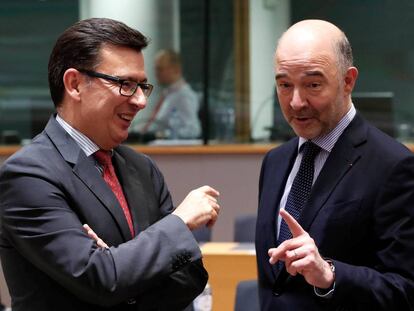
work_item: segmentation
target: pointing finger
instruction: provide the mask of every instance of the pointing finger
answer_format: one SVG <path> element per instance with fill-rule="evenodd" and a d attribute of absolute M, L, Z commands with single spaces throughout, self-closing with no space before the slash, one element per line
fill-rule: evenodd
<path fill-rule="evenodd" d="M 288 226 L 290 231 L 291 231 L 292 235 L 294 238 L 307 232 L 300 226 L 300 225 L 285 209 L 281 209 L 279 213 L 284 220 Z"/>

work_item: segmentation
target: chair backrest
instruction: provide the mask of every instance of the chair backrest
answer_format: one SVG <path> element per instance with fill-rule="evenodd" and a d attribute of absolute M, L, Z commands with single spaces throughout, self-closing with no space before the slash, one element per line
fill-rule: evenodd
<path fill-rule="evenodd" d="M 193 230 L 192 232 L 195 238 L 199 243 L 203 242 L 207 242 L 211 241 L 211 229 L 204 226 L 203 227 Z"/>
<path fill-rule="evenodd" d="M 236 291 L 236 296 L 235 307 L 234 311 L 260 311 L 260 307 L 258 291 L 258 287 L 257 280 L 245 280 L 247 281 L 242 281 L 238 283 Z"/>
<path fill-rule="evenodd" d="M 245 215 L 242 215 L 236 216 L 234 226 L 234 241 L 237 242 L 246 242 L 251 243 L 255 242 L 256 219 L 257 218 L 256 214 L 249 214 Z"/>

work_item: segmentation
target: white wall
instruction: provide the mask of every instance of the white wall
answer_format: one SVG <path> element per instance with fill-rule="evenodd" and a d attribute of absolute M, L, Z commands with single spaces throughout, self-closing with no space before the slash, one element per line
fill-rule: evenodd
<path fill-rule="evenodd" d="M 234 222 L 236 216 L 246 214 L 256 214 L 258 201 L 258 186 L 260 170 L 263 154 L 236 154 L 207 154 L 179 155 L 169 154 L 152 154 L 151 158 L 155 160 L 164 176 L 173 199 L 175 205 L 179 204 L 191 190 L 207 184 L 215 188 L 220 191 L 219 203 L 221 207 L 219 218 L 212 230 L 212 239 L 215 241 L 233 241 L 233 230 Z"/>
<path fill-rule="evenodd" d="M 265 138 L 269 136 L 269 132 L 263 128 L 272 125 L 273 108 L 272 110 L 275 83 L 274 79 L 273 56 L 277 40 L 280 36 L 290 25 L 290 0 L 250 0 L 249 6 L 250 48 L 250 119 L 252 131 L 252 137 L 255 139 Z"/>

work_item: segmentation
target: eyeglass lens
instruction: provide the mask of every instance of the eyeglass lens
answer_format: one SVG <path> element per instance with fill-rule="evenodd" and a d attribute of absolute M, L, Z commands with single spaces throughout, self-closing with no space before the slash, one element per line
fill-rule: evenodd
<path fill-rule="evenodd" d="M 121 90 L 120 88 L 121 95 L 130 96 L 132 96 L 136 91 L 138 87 L 140 88 L 144 95 L 144 96 L 148 98 L 151 94 L 152 88 L 149 84 L 132 82 L 133 81 L 123 81 L 121 85 Z"/>

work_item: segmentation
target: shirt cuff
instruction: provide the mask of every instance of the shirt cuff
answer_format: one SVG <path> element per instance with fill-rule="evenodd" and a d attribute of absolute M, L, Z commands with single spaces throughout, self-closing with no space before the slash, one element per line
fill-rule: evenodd
<path fill-rule="evenodd" d="M 319 297 L 327 299 L 331 298 L 334 292 L 335 288 L 335 281 L 330 288 L 324 289 L 318 288 L 314 286 L 314 293 Z"/>

